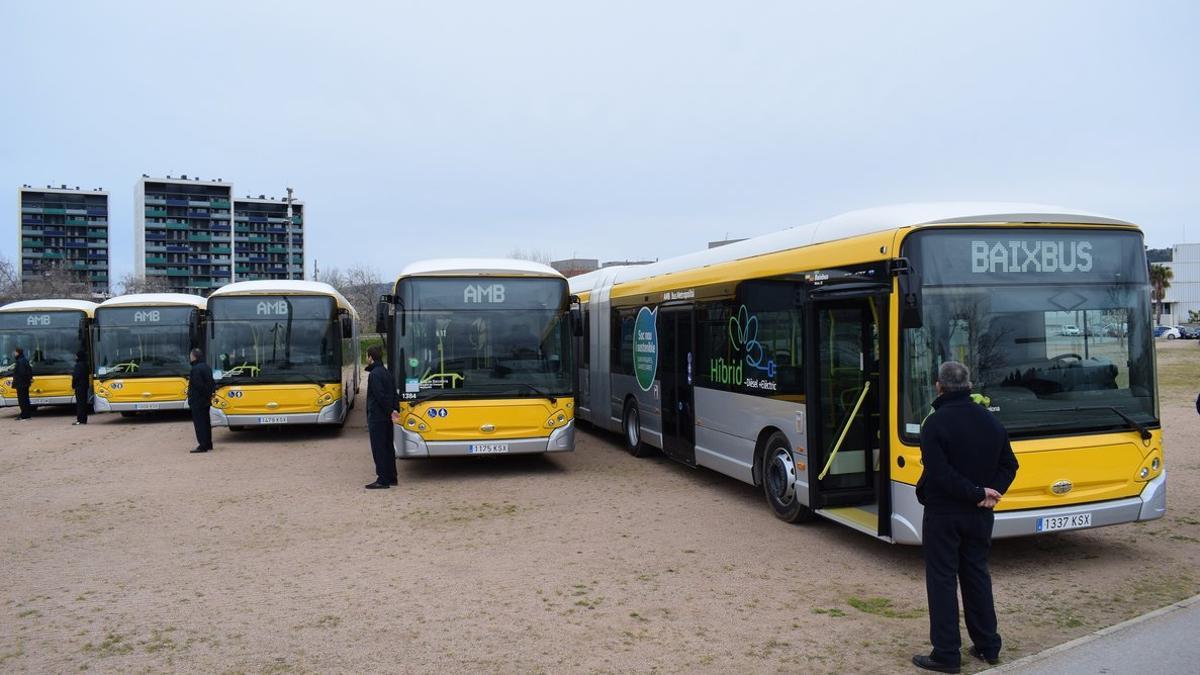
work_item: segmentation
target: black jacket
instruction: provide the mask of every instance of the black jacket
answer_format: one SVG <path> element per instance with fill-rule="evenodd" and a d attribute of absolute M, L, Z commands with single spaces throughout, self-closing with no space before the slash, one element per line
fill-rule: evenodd
<path fill-rule="evenodd" d="M 24 354 L 20 355 L 22 356 L 17 357 L 14 365 L 13 378 L 13 387 L 19 389 L 32 387 L 33 373 L 32 368 Z"/>
<path fill-rule="evenodd" d="M 924 420 L 920 437 L 923 471 L 916 487 L 916 496 L 928 512 L 952 513 L 973 512 L 985 497 L 984 486 L 1005 493 L 1016 476 L 1018 465 L 1005 429 L 991 413 L 971 399 L 968 392 L 955 392 L 941 395 L 933 402 L 934 412 Z"/>
<path fill-rule="evenodd" d="M 89 380 L 87 364 L 85 361 L 77 360 L 74 365 L 72 375 L 72 387 L 76 392 L 88 390 Z"/>
<path fill-rule="evenodd" d="M 397 410 L 397 398 L 395 381 L 389 370 L 382 363 L 373 363 L 367 367 L 368 377 L 367 400 L 367 423 L 378 422 L 390 422 L 392 411 Z"/>
<path fill-rule="evenodd" d="M 188 403 L 190 408 L 207 408 L 211 405 L 211 401 L 216 389 L 211 369 L 205 361 L 198 361 L 191 366 L 188 387 Z"/>

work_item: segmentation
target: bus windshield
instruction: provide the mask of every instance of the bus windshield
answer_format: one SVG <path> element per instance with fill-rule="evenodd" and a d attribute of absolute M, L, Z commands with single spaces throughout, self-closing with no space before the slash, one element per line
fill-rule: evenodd
<path fill-rule="evenodd" d="M 96 311 L 95 326 L 95 374 L 102 379 L 138 377 L 157 377 L 186 376 L 189 371 L 189 351 L 193 345 L 192 338 L 193 322 L 197 310 L 190 307 L 154 307 L 122 308 L 101 308 Z"/>
<path fill-rule="evenodd" d="M 340 381 L 340 336 L 334 299 L 325 297 L 280 295 L 211 298 L 208 305 L 211 319 L 209 357 L 215 379 L 235 383 L 324 383 Z"/>
<path fill-rule="evenodd" d="M 71 374 L 76 358 L 76 353 L 82 349 L 80 329 L 84 316 L 80 311 L 51 311 L 47 312 L 0 312 L 0 375 L 11 374 L 15 366 L 13 352 L 16 347 L 22 347 L 35 375 Z"/>
<path fill-rule="evenodd" d="M 396 320 L 403 324 L 403 334 L 397 341 L 398 382 L 406 399 L 435 395 L 490 398 L 568 396 L 573 390 L 569 347 L 568 294 L 564 279 L 497 278 L 402 279 L 397 294 L 402 304 Z"/>
<path fill-rule="evenodd" d="M 939 364 L 949 359 L 964 362 L 971 370 L 974 389 L 1015 438 L 1129 428 L 1131 421 L 1144 425 L 1157 424 L 1148 276 L 1140 233 L 1085 230 L 977 229 L 916 233 L 905 243 L 906 253 L 922 280 L 922 328 L 903 331 L 901 363 L 902 434 L 914 440 L 935 396 L 934 381 Z"/>

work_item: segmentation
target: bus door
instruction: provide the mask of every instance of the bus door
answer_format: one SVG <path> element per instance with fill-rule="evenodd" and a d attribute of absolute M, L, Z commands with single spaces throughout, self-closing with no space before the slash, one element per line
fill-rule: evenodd
<path fill-rule="evenodd" d="M 808 306 L 809 335 L 814 338 L 807 341 L 809 426 L 808 433 L 811 507 L 841 511 L 861 529 L 877 534 L 885 534 L 878 525 L 890 521 L 890 512 L 880 519 L 879 509 L 890 508 L 880 474 L 880 460 L 887 461 L 883 446 L 882 403 L 886 398 L 882 390 L 881 369 L 883 313 L 887 308 L 886 296 L 877 294 L 826 298 L 813 294 Z M 856 509 L 838 509 L 834 507 L 861 507 Z"/>
<path fill-rule="evenodd" d="M 695 466 L 695 440 L 693 383 L 694 379 L 694 308 L 690 306 L 664 306 L 659 309 L 657 320 L 659 351 L 658 377 L 661 389 L 660 394 L 664 455 L 690 465 Z"/>

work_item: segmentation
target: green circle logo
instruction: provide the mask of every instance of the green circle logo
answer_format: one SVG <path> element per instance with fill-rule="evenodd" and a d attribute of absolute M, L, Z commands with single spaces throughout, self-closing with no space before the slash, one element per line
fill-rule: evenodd
<path fill-rule="evenodd" d="M 656 311 L 643 306 L 639 311 L 634 323 L 633 350 L 633 359 L 634 371 L 639 387 L 644 391 L 649 391 L 652 387 L 656 376 L 658 360 L 658 341 L 656 321 Z"/>

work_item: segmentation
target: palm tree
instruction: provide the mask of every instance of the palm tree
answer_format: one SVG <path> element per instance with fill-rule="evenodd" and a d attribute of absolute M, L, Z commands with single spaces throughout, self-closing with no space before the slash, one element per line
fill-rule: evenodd
<path fill-rule="evenodd" d="M 1173 270 L 1168 266 L 1157 264 L 1152 264 L 1149 271 L 1150 275 L 1150 281 L 1152 285 L 1152 298 L 1156 303 L 1157 308 L 1156 313 L 1156 325 L 1161 322 L 1162 307 L 1166 289 L 1170 287 L 1173 276 Z"/>

